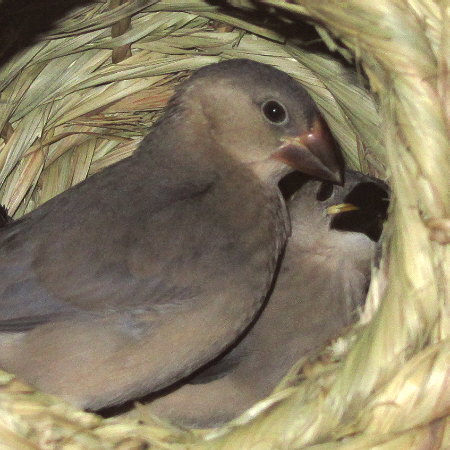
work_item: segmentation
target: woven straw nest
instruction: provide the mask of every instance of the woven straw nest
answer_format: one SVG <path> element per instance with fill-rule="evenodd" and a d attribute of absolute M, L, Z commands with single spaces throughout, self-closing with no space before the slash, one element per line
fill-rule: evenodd
<path fill-rule="evenodd" d="M 143 423 L 103 418 L 77 410 L 52 397 L 37 392 L 5 373 L 0 374 L 0 448 L 55 448 L 166 448 L 277 449 L 448 448 L 450 444 L 450 333 L 449 254 L 450 226 L 449 173 L 449 84 L 450 5 L 447 0 L 354 0 L 234 1 L 231 10 L 217 7 L 226 2 L 151 0 L 101 0 L 72 10 L 31 46 L 19 52 L 0 68 L 0 200 L 16 218 L 90 175 L 132 152 L 171 94 L 175 84 L 191 70 L 224 58 L 247 57 L 279 67 L 302 82 L 322 109 L 351 166 L 389 180 L 394 195 L 383 237 L 383 257 L 379 271 L 375 271 L 362 320 L 316 363 L 298 364 L 274 394 L 222 429 L 199 431 L 180 429 L 156 420 Z M 284 23 L 291 31 L 313 26 L 329 50 L 327 55 L 310 52 L 311 41 L 295 37 L 287 41 L 276 24 Z"/>

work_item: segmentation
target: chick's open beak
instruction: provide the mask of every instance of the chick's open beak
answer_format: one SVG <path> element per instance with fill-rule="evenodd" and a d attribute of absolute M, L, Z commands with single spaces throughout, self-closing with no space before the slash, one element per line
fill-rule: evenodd
<path fill-rule="evenodd" d="M 344 166 L 342 157 L 325 122 L 321 116 L 317 116 L 309 130 L 298 136 L 290 136 L 282 139 L 282 144 L 272 156 L 277 159 L 305 174 L 336 183 L 343 184 L 343 172 Z"/>
<path fill-rule="evenodd" d="M 329 206 L 326 210 L 327 214 L 330 215 L 336 215 L 344 212 L 355 211 L 361 209 L 358 207 L 350 203 L 340 203 L 342 204 L 337 204 Z"/>

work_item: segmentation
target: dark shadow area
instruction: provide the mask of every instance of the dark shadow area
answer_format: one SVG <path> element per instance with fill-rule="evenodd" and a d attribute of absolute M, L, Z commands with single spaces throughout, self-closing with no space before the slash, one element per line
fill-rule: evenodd
<path fill-rule="evenodd" d="M 2 227 L 6 225 L 7 224 L 12 222 L 12 218 L 8 215 L 8 211 L 7 210 L 3 205 L 0 205 L 0 227 Z"/>
<path fill-rule="evenodd" d="M 300 189 L 303 185 L 311 179 L 311 177 L 303 174 L 299 172 L 295 171 L 287 175 L 281 179 L 278 185 L 283 195 L 286 200 L 290 199 L 294 193 Z"/>
<path fill-rule="evenodd" d="M 225 0 L 209 0 L 209 3 L 219 8 L 219 12 L 238 18 L 259 26 L 265 27 L 283 36 L 286 41 L 289 41 L 313 52 L 330 52 L 322 41 L 314 26 L 308 22 L 307 17 L 303 17 L 304 20 L 299 27 L 299 16 L 285 11 L 275 9 L 257 2 L 253 2 L 254 9 L 240 9 L 231 5 Z"/>
<path fill-rule="evenodd" d="M 13 56 L 18 52 L 34 44 L 38 39 L 40 35 L 44 34 L 53 28 L 56 22 L 62 18 L 75 8 L 86 4 L 93 3 L 93 0 L 3 0 L 0 4 L 0 65 L 4 64 Z"/>

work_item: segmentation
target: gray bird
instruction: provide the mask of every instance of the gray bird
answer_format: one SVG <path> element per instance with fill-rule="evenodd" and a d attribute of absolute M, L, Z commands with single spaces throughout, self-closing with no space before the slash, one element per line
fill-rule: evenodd
<path fill-rule="evenodd" d="M 287 204 L 291 217 L 292 231 L 272 294 L 259 318 L 233 349 L 207 367 L 175 386 L 149 399 L 148 409 L 153 413 L 185 425 L 199 427 L 217 426 L 232 419 L 269 394 L 297 360 L 321 347 L 354 319 L 357 308 L 363 304 L 370 278 L 371 263 L 376 243 L 365 234 L 373 232 L 373 224 L 378 223 L 379 232 L 387 209 L 387 187 L 380 181 L 350 170 L 345 173 L 345 186 L 322 185 L 319 181 L 307 181 Z M 341 211 L 336 217 L 344 228 L 333 229 L 334 216 L 327 213 L 331 205 L 340 204 Z M 143 414 L 141 408 L 131 414 Z M 300 181 L 291 177 L 290 184 Z M 358 209 L 348 203 L 350 198 Z M 344 231 L 347 225 L 352 231 Z"/>
<path fill-rule="evenodd" d="M 51 200 L 19 220 L 0 228 L 0 366 L 47 392 L 59 395 L 81 408 L 97 409 L 135 398 L 167 386 L 213 359 L 239 336 L 257 313 L 270 286 L 278 259 L 291 228 L 277 182 L 295 168 L 308 175 L 336 182 L 341 180 L 341 158 L 318 111 L 308 94 L 289 76 L 269 66 L 247 60 L 231 60 L 200 69 L 185 82 L 170 101 L 164 115 L 132 156 L 106 169 Z"/>

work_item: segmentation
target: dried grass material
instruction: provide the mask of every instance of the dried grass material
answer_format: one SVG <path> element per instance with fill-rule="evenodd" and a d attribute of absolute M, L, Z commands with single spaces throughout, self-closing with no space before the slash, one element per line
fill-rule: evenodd
<path fill-rule="evenodd" d="M 450 447 L 450 377 L 449 208 L 449 111 L 448 94 L 450 6 L 446 0 L 317 1 L 235 0 L 234 4 L 245 11 L 261 5 L 268 14 L 287 12 L 300 24 L 306 18 L 314 23 L 329 47 L 348 57 L 350 48 L 363 68 L 379 101 L 380 116 L 370 94 L 359 86 L 341 63 L 288 43 L 273 29 L 228 16 L 216 6 L 201 0 L 176 2 L 133 1 L 116 8 L 101 1 L 82 7 L 67 17 L 46 37 L 0 68 L 0 197 L 16 218 L 97 170 L 131 153 L 169 96 L 181 73 L 224 58 L 248 57 L 277 66 L 300 80 L 322 108 L 351 165 L 389 178 L 394 196 L 384 236 L 384 255 L 379 272 L 375 273 L 362 323 L 325 352 L 321 361 L 300 361 L 272 396 L 262 401 L 233 422 L 217 430 L 197 431 L 179 429 L 155 420 L 145 425 L 113 419 L 103 420 L 94 415 L 79 412 L 46 395 L 36 393 L 4 374 L 0 379 L 0 442 L 7 448 L 142 448 L 145 442 L 157 448 L 253 448 L 382 449 Z M 209 19 L 220 20 L 247 31 L 211 26 Z"/>
<path fill-rule="evenodd" d="M 379 133 L 380 122 L 370 95 L 361 88 L 346 81 L 352 75 L 335 61 L 316 55 L 309 56 L 304 51 L 236 30 L 218 32 L 210 24 L 209 17 L 225 19 L 203 0 L 177 4 L 177 8 L 202 12 L 206 17 L 180 12 L 170 12 L 173 3 L 161 2 L 134 15 L 129 29 L 119 36 L 110 38 L 111 12 L 106 4 L 96 3 L 74 12 L 44 39 L 33 47 L 18 55 L 0 70 L 0 135 L 5 138 L 0 142 L 0 196 L 10 212 L 17 218 L 90 174 L 129 154 L 137 145 L 171 94 L 178 78 L 175 74 L 203 66 L 225 58 L 248 57 L 277 66 L 299 79 L 309 90 L 324 111 L 351 164 L 356 168 L 359 164 L 358 150 L 366 147 L 356 134 L 367 134 L 370 146 L 366 153 L 374 154 L 371 163 L 379 174 L 383 172 L 381 137 Z M 79 150 L 87 159 L 81 168 L 60 158 L 67 152 L 71 153 L 82 145 L 88 145 L 88 150 Z M 111 51 L 133 43 L 133 55 L 116 64 L 111 64 Z M 357 97 L 360 106 L 358 114 L 352 116 L 347 113 Z M 324 83 L 314 72 L 318 67 L 324 67 Z M 304 61 L 302 66 L 290 56 L 295 52 Z M 266 36 L 273 37 L 273 31 L 256 28 Z M 124 19 L 121 6 L 117 19 Z M 335 86 L 336 95 L 326 84 Z M 51 171 L 50 167 L 55 164 L 59 167 Z M 249 23 L 247 28 L 255 30 Z"/>

